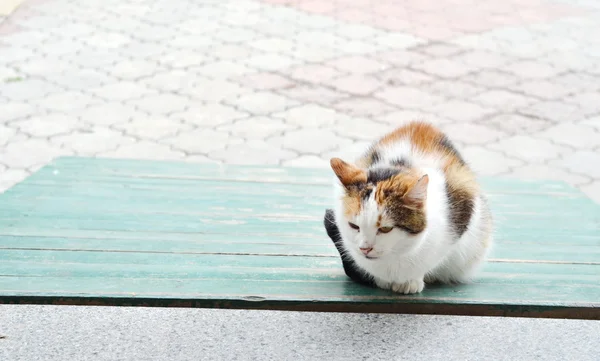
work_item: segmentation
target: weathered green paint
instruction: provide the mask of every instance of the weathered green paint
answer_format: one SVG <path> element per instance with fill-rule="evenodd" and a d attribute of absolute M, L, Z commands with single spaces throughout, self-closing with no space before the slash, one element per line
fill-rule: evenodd
<path fill-rule="evenodd" d="M 380 312 L 582 318 L 600 319 L 600 208 L 576 189 L 559 182 L 540 182 L 495 178 L 482 178 L 497 224 L 496 243 L 490 259 L 472 285 L 428 286 L 422 294 L 406 296 L 364 287 L 349 281 L 343 272 L 337 252 L 325 234 L 322 224 L 324 209 L 331 206 L 332 177 L 328 169 L 306 169 L 103 159 L 75 158 L 60 158 L 0 196 L 0 303 L 35 303 L 279 309 L 317 311 Z"/>

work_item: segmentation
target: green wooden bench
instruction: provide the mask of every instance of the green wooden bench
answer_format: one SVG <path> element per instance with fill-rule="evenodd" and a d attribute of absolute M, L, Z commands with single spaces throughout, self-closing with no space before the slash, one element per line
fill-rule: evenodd
<path fill-rule="evenodd" d="M 497 225 L 496 245 L 491 257 L 473 285 L 429 286 L 422 294 L 405 296 L 363 286 L 349 280 L 344 273 L 339 256 L 323 227 L 323 213 L 332 203 L 332 175 L 328 169 L 290 169 L 275 167 L 228 166 L 146 161 L 79 158 L 59 158 L 0 196 L 0 303 L 235 308 L 314 311 L 369 312 L 600 319 L 600 207 L 577 190 L 558 182 L 527 182 L 496 178 L 482 180 L 494 212 Z"/>

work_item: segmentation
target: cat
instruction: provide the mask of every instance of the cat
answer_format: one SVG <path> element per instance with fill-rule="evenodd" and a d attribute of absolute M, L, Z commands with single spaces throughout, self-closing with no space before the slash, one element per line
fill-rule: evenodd
<path fill-rule="evenodd" d="M 329 163 L 336 176 L 334 188 L 334 208 L 326 210 L 324 221 L 325 229 L 339 252 L 346 275 L 356 282 L 404 294 L 421 293 L 427 283 L 442 283 L 447 284 L 468 282 L 485 259 L 492 245 L 493 222 L 490 209 L 473 172 L 449 139 L 440 129 L 425 121 L 412 121 L 387 134 L 372 144 L 353 165 L 339 158 L 332 158 Z"/>

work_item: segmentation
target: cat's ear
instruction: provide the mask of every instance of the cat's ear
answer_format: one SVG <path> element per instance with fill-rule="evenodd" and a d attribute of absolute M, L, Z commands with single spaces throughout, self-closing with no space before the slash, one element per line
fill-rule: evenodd
<path fill-rule="evenodd" d="M 347 187 L 353 184 L 362 183 L 366 183 L 367 179 L 367 175 L 365 171 L 361 169 L 354 165 L 348 163 L 338 158 L 331 158 L 330 163 L 331 167 L 338 178 L 343 185 Z"/>
<path fill-rule="evenodd" d="M 429 179 L 427 174 L 421 177 L 405 194 L 403 197 L 406 202 L 416 206 L 422 207 L 427 199 L 427 191 Z"/>

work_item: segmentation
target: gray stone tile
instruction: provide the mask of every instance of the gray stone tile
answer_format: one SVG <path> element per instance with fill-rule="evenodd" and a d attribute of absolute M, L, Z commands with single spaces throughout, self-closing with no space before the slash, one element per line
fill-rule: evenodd
<path fill-rule="evenodd" d="M 577 151 L 566 156 L 562 159 L 552 161 L 548 164 L 555 166 L 561 167 L 574 173 L 591 177 L 595 179 L 600 179 L 600 167 L 591 165 L 595 165 L 600 164 L 600 153 L 594 151 L 584 150 Z"/>
<path fill-rule="evenodd" d="M 17 127 L 20 131 L 33 137 L 43 138 L 60 134 L 66 134 L 74 130 L 82 127 L 83 125 L 77 116 L 68 115 L 66 114 L 53 113 L 44 115 L 34 116 L 27 119 L 11 122 L 11 126 Z"/>
<path fill-rule="evenodd" d="M 134 105 L 141 110 L 149 113 L 164 114 L 179 112 L 188 108 L 193 103 L 186 97 L 168 93 L 166 94 L 151 94 L 138 99 L 128 101 L 128 104 Z"/>
<path fill-rule="evenodd" d="M 342 146 L 348 145 L 353 142 L 337 135 L 332 131 L 328 129 L 312 129 L 303 129 L 290 131 L 281 136 L 270 138 L 271 143 L 296 152 L 299 154 L 319 154 L 336 149 Z"/>
<path fill-rule="evenodd" d="M 575 186 L 588 183 L 592 180 L 589 177 L 571 173 L 560 168 L 546 165 L 534 164 L 528 164 L 524 166 L 513 168 L 508 177 L 515 178 L 521 180 L 547 180 L 562 181 Z"/>
<path fill-rule="evenodd" d="M 550 128 L 539 134 L 539 136 L 551 140 L 556 143 L 570 146 L 579 149 L 591 149 L 600 146 L 600 133 L 592 127 L 583 124 L 566 123 L 560 124 Z"/>
<path fill-rule="evenodd" d="M 73 132 L 67 135 L 61 135 L 50 138 L 52 144 L 60 145 L 62 149 L 67 149 L 79 155 L 86 156 L 94 156 L 104 152 L 116 149 L 119 146 L 134 143 L 135 139 L 131 137 L 125 136 L 122 133 L 105 127 L 98 126 L 93 128 Z"/>
<path fill-rule="evenodd" d="M 253 116 L 237 120 L 232 123 L 222 125 L 216 128 L 219 131 L 224 131 L 230 133 L 233 138 L 243 138 L 248 140 L 265 139 L 272 136 L 281 135 L 286 131 L 294 129 L 297 127 L 282 119 L 273 117 L 259 116 Z"/>
<path fill-rule="evenodd" d="M 297 104 L 298 102 L 289 98 L 270 92 L 264 91 L 256 92 L 238 97 L 238 98 L 225 100 L 225 102 L 235 106 L 240 109 L 254 115 L 264 115 L 272 113 L 284 111 L 284 110 Z"/>
<path fill-rule="evenodd" d="M 179 160 L 185 157 L 185 153 L 180 151 L 173 150 L 169 146 L 149 141 L 140 141 L 133 143 L 119 146 L 114 150 L 99 153 L 100 156 L 104 157 L 108 157 L 132 159 L 170 160 Z"/>
<path fill-rule="evenodd" d="M 173 149 L 183 151 L 188 154 L 201 154 L 206 155 L 213 151 L 222 150 L 229 146 L 243 143 L 243 139 L 236 139 L 231 137 L 229 133 L 221 131 L 217 131 L 209 129 L 196 129 L 192 131 L 183 133 L 161 140 L 161 143 L 170 145 Z"/>
<path fill-rule="evenodd" d="M 600 204 L 600 181 L 596 181 L 592 183 L 587 185 L 585 185 L 580 187 L 583 192 L 590 198 L 597 203 Z"/>
<path fill-rule="evenodd" d="M 297 153 L 272 144 L 272 143 L 259 140 L 250 140 L 243 143 L 228 146 L 227 148 L 210 152 L 209 155 L 212 158 L 218 159 L 230 164 L 244 164 L 257 165 L 261 164 L 272 165 L 279 165 L 283 160 L 291 159 L 297 156 Z"/>
<path fill-rule="evenodd" d="M 88 107 L 88 106 L 103 102 L 99 99 L 77 91 L 68 91 L 66 92 L 62 92 L 54 93 L 43 98 L 37 100 L 36 103 L 39 107 L 55 111 L 69 112 L 74 111 Z"/>
<path fill-rule="evenodd" d="M 26 139 L 20 141 L 8 143 L 3 149 L 0 149 L 0 158 L 3 164 L 9 167 L 23 169 L 38 165 L 44 164 L 58 156 L 72 154 L 72 152 L 68 150 L 48 143 L 47 141 L 39 139 Z"/>
<path fill-rule="evenodd" d="M 471 167 L 478 175 L 485 176 L 491 176 L 508 173 L 513 168 L 523 166 L 524 162 L 520 160 L 507 157 L 500 152 L 489 150 L 481 146 L 468 146 L 461 150 L 461 153 Z"/>
<path fill-rule="evenodd" d="M 490 144 L 487 146 L 491 149 L 501 151 L 509 156 L 533 163 L 542 163 L 548 160 L 555 159 L 562 155 L 573 152 L 571 148 L 555 144 L 548 140 L 534 138 L 530 136 L 517 135 L 509 138 L 506 138 L 496 143 Z"/>
<path fill-rule="evenodd" d="M 206 128 L 212 128 L 215 126 L 233 122 L 235 120 L 245 118 L 249 116 L 249 113 L 240 111 L 232 107 L 220 104 L 212 103 L 206 104 L 195 104 L 187 108 L 185 111 L 173 113 L 171 117 L 182 120 L 183 122 Z"/>
<path fill-rule="evenodd" d="M 450 139 L 461 142 L 465 144 L 488 144 L 506 136 L 506 133 L 487 126 L 464 122 L 466 123 L 456 123 L 442 124 L 441 127 L 443 131 L 447 134 Z"/>

